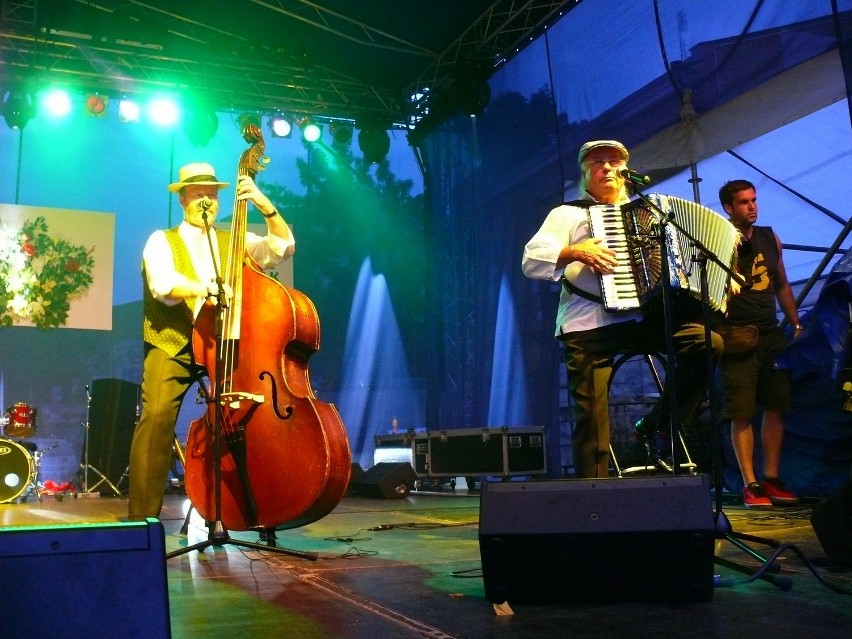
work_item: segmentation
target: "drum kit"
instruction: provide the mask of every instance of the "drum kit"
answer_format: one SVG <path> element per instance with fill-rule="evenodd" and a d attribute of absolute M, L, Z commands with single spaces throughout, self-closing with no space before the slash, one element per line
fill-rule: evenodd
<path fill-rule="evenodd" d="M 38 478 L 43 452 L 37 450 L 36 443 L 15 440 L 24 440 L 34 436 L 37 430 L 36 423 L 37 409 L 25 403 L 16 403 L 6 411 L 0 419 L 0 503 L 12 502 L 33 491 L 41 498 L 38 488 Z"/>

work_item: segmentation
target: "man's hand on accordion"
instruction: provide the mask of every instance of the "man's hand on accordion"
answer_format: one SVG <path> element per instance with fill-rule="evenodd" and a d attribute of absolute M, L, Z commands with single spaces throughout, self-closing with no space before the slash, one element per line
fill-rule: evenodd
<path fill-rule="evenodd" d="M 568 261 L 579 261 L 587 265 L 594 271 L 600 273 L 611 273 L 617 265 L 616 252 L 603 244 L 603 240 L 599 238 L 589 238 L 576 244 L 573 244 L 567 247 L 569 257 Z"/>

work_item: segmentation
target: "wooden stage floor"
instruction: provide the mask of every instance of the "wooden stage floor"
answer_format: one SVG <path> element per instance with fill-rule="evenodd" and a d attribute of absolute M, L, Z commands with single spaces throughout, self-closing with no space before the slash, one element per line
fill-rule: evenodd
<path fill-rule="evenodd" d="M 814 503 L 754 513 L 735 503 L 725 504 L 723 511 L 735 532 L 756 535 L 782 545 L 781 575 L 790 578 L 788 591 L 761 579 L 748 581 L 743 573 L 715 563 L 717 577 L 711 601 L 638 603 L 531 603 L 511 605 L 513 614 L 498 614 L 484 596 L 478 541 L 479 492 L 468 492 L 462 480 L 456 490 L 418 491 L 403 499 L 344 498 L 331 514 L 309 526 L 277 533 L 278 544 L 298 554 L 282 554 L 225 544 L 165 559 L 171 630 L 174 639 L 233 639 L 237 637 L 366 639 L 425 638 L 489 639 L 555 637 L 691 637 L 821 637 L 847 637 L 852 623 L 852 572 L 827 565 L 808 518 Z M 119 521 L 126 513 L 126 501 L 116 497 L 45 498 L 41 504 L 31 496 L 26 503 L 0 504 L 0 526 L 46 526 Z M 208 538 L 203 522 L 193 517 L 187 535 L 180 534 L 187 502 L 183 494 L 168 494 L 162 515 L 167 553 Z M 75 597 L 87 596 L 68 578 L 43 574 L 43 591 L 31 593 L 41 614 L 60 615 L 74 605 Z M 725 539 L 717 539 L 714 558 L 756 568 L 760 563 Z M 122 638 L 121 628 L 103 627 L 87 637 Z M 237 532 L 231 538 L 258 542 L 255 532 Z M 0 601 L 1 615 L 34 614 L 9 608 Z M 640 575 L 635 575 L 637 589 L 655 587 Z M 9 589 L 16 576 L 0 574 Z M 765 557 L 774 549 L 752 544 Z M 564 579 L 571 579 L 571 566 L 564 566 Z M 304 558 L 301 553 L 316 553 L 316 560 Z"/>

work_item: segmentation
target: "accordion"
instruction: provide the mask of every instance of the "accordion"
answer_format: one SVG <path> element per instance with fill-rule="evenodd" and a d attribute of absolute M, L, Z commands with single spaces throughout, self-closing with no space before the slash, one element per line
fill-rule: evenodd
<path fill-rule="evenodd" d="M 613 312 L 640 309 L 663 291 L 663 258 L 667 261 L 671 290 L 701 298 L 700 270 L 696 260 L 699 251 L 690 237 L 695 239 L 729 268 L 734 264 L 740 233 L 728 220 L 711 209 L 691 201 L 661 194 L 651 194 L 646 197 L 676 224 L 660 224 L 660 214 L 641 199 L 622 205 L 597 205 L 589 208 L 589 220 L 591 235 L 616 252 L 619 265 L 613 273 L 600 275 L 601 299 L 606 310 Z M 725 311 L 730 275 L 714 261 L 707 259 L 708 298 L 712 309 Z M 662 228 L 664 241 L 659 240 Z M 665 255 L 660 250 L 664 245 Z"/>

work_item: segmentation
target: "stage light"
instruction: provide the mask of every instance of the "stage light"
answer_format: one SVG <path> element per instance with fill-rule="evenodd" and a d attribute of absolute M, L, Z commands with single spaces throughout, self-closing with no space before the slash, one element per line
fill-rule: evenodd
<path fill-rule="evenodd" d="M 240 131 L 243 132 L 248 125 L 254 125 L 259 129 L 261 126 L 261 116 L 257 113 L 243 112 L 238 117 L 237 123 Z"/>
<path fill-rule="evenodd" d="M 269 117 L 268 122 L 268 128 L 272 137 L 281 138 L 291 137 L 292 127 L 290 121 L 284 116 L 280 114 L 276 114 Z"/>
<path fill-rule="evenodd" d="M 87 96 L 85 103 L 86 110 L 91 116 L 101 117 L 105 115 L 107 109 L 108 97 L 97 94 L 92 94 Z"/>
<path fill-rule="evenodd" d="M 217 114 L 209 105 L 201 103 L 190 104 L 183 117 L 183 129 L 188 138 L 193 145 L 200 148 L 206 146 L 207 144 L 217 131 L 219 122 Z"/>
<path fill-rule="evenodd" d="M 71 100 L 67 91 L 60 89 L 50 89 L 43 97 L 43 103 L 48 114 L 55 117 L 64 117 L 71 111 Z"/>
<path fill-rule="evenodd" d="M 33 107 L 29 95 L 25 93 L 12 90 L 8 93 L 3 105 L 3 115 L 9 128 L 16 130 L 22 130 L 26 125 L 33 115 Z"/>
<path fill-rule="evenodd" d="M 332 139 L 332 145 L 341 147 L 348 146 L 351 142 L 353 135 L 353 126 L 351 122 L 338 121 L 334 121 L 329 124 L 329 128 Z"/>
<path fill-rule="evenodd" d="M 365 159 L 370 163 L 380 163 L 386 156 L 390 147 L 390 139 L 386 127 L 374 122 L 361 125 L 356 124 L 360 129 L 358 136 L 358 145 Z"/>
<path fill-rule="evenodd" d="M 321 127 L 310 119 L 306 117 L 300 121 L 299 126 L 304 140 L 310 143 L 313 143 L 319 140 L 322 132 Z"/>
<path fill-rule="evenodd" d="M 155 124 L 166 127 L 173 125 L 180 119 L 180 111 L 176 103 L 169 98 L 161 97 L 153 98 L 148 104 L 148 115 Z"/>
<path fill-rule="evenodd" d="M 122 122 L 139 122 L 140 110 L 138 103 L 133 100 L 126 98 L 122 98 L 119 102 L 119 120 Z"/>
<path fill-rule="evenodd" d="M 480 77 L 473 76 L 464 78 L 459 80 L 454 83 L 451 89 L 455 91 L 461 110 L 464 114 L 472 117 L 479 116 L 490 103 L 491 95 L 491 91 L 487 81 Z"/>

